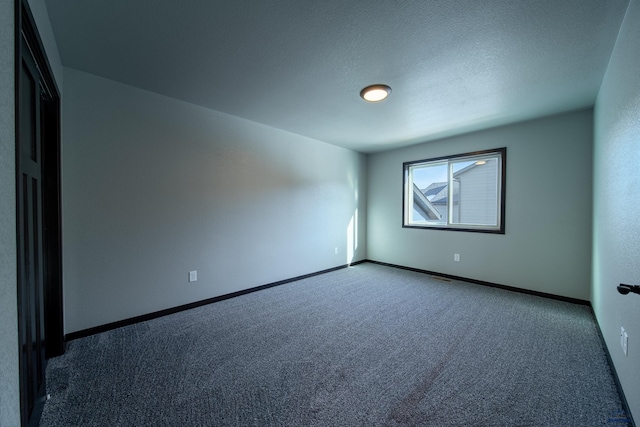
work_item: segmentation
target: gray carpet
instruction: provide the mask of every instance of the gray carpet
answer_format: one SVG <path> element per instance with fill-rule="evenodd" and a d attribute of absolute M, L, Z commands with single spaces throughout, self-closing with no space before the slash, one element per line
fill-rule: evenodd
<path fill-rule="evenodd" d="M 457 281 L 443 282 L 424 274 L 366 263 L 70 342 L 65 355 L 50 360 L 47 371 L 49 399 L 43 413 L 40 426 L 574 426 L 623 425 L 626 417 L 589 307 Z"/>

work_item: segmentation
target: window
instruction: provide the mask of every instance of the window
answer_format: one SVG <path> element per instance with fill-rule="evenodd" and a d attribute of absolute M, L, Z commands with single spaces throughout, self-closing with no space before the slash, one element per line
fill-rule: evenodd
<path fill-rule="evenodd" d="M 431 228 L 504 234 L 506 148 L 497 149 L 404 163 L 403 227 Z"/>

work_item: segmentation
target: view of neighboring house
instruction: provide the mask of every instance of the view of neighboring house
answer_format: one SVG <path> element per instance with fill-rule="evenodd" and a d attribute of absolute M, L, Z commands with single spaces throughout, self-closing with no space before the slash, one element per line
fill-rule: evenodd
<path fill-rule="evenodd" d="M 419 188 L 414 185 L 414 219 L 436 224 L 441 223 L 447 223 L 449 214 L 448 201 L 452 200 L 452 223 L 461 224 L 472 224 L 495 225 L 498 213 L 498 191 L 497 184 L 498 164 L 496 159 L 487 159 L 486 161 L 470 162 L 458 165 L 458 171 L 454 165 L 453 180 L 453 190 L 450 196 L 448 182 L 435 182 L 423 188 Z"/>

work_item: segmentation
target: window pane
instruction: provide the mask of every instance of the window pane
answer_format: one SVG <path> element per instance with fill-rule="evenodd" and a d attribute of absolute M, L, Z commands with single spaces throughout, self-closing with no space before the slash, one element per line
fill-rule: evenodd
<path fill-rule="evenodd" d="M 412 203 L 413 211 L 413 222 L 418 223 L 446 223 L 448 212 L 448 199 L 447 194 L 448 182 L 447 178 L 448 174 L 448 165 L 444 163 L 435 164 L 421 165 L 414 166 L 410 169 L 413 179 Z"/>
<path fill-rule="evenodd" d="M 494 226 L 498 225 L 498 160 L 495 156 L 490 158 L 474 159 L 474 161 L 461 161 L 453 163 L 453 176 L 454 186 L 453 205 L 454 216 L 451 222 L 455 224 L 481 225 Z"/>
<path fill-rule="evenodd" d="M 504 187 L 506 160 L 506 148 L 497 149 L 404 163 L 403 227 L 435 228 L 462 231 L 471 231 L 504 234 Z"/>

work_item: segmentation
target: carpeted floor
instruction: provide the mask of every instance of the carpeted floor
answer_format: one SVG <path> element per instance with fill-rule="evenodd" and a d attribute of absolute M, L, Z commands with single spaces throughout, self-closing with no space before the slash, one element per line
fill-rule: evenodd
<path fill-rule="evenodd" d="M 368 263 L 363 264 L 70 342 L 65 355 L 49 361 L 47 372 L 48 391 L 51 395 L 42 415 L 41 426 L 573 426 L 624 425 L 626 419 L 591 311 L 585 306 L 456 281 L 443 282 L 424 274 Z"/>

